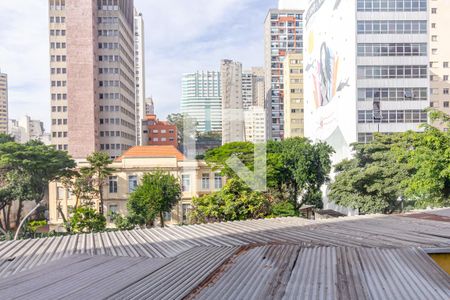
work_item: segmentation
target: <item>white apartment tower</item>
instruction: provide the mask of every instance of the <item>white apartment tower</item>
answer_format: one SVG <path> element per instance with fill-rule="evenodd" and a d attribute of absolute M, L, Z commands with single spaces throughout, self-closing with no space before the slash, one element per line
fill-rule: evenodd
<path fill-rule="evenodd" d="M 301 53 L 303 50 L 303 10 L 289 9 L 271 9 L 267 15 L 265 21 L 264 45 L 265 51 L 265 76 L 266 104 L 269 138 L 275 140 L 281 140 L 284 135 L 284 122 L 283 89 L 284 85 L 283 74 L 283 61 L 288 53 Z"/>
<path fill-rule="evenodd" d="M 245 137 L 244 130 L 244 116 L 243 112 L 244 108 L 243 97 L 243 84 L 242 63 L 230 60 L 221 60 L 221 80 L 222 102 L 222 144 L 239 141 L 244 141 Z"/>
<path fill-rule="evenodd" d="M 143 145 L 144 138 L 142 130 L 142 120 L 144 120 L 146 114 L 145 89 L 145 53 L 144 30 L 144 21 L 142 13 L 138 13 L 135 9 L 134 20 L 134 49 L 135 71 L 135 104 L 136 126 L 136 145 Z"/>
<path fill-rule="evenodd" d="M 305 32 L 304 61 L 305 135 L 315 140 L 323 140 L 332 145 L 336 152 L 334 160 L 338 161 L 351 155 L 350 144 L 356 142 L 366 142 L 371 140 L 375 132 L 390 133 L 411 130 L 420 130 L 420 125 L 427 122 L 427 113 L 423 110 L 429 106 L 428 91 L 429 87 L 428 70 L 428 23 L 427 0 L 348 0 L 344 1 L 312 1 L 304 14 Z"/>
<path fill-rule="evenodd" d="M 196 71 L 198 72 L 184 74 L 182 78 L 182 87 L 181 110 L 182 113 L 188 116 L 196 122 L 196 130 L 201 133 L 212 132 L 222 132 L 222 113 L 221 90 L 220 72 L 214 71 Z"/>

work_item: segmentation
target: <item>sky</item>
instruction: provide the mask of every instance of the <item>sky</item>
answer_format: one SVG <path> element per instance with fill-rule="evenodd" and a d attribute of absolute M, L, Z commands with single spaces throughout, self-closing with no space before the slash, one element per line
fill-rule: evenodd
<path fill-rule="evenodd" d="M 226 58 L 242 62 L 244 69 L 263 65 L 263 23 L 269 9 L 278 7 L 278 0 L 135 0 L 135 7 L 143 14 L 145 23 L 146 77 L 146 94 L 153 97 L 157 114 L 162 120 L 170 113 L 179 111 L 181 92 L 181 74 L 200 70 L 219 70 L 220 60 Z M 18 118 L 25 115 L 44 121 L 47 132 L 50 122 L 48 19 L 47 0 L 0 0 L 0 70 L 8 74 L 9 92 L 9 118 Z M 288 2 L 297 0 L 282 0 Z"/>

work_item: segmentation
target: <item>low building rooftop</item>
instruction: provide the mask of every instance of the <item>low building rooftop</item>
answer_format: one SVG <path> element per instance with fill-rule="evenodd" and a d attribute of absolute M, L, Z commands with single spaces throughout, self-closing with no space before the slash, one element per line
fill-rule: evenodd
<path fill-rule="evenodd" d="M 447 299 L 450 291 L 450 277 L 429 257 L 424 249 L 448 249 L 450 245 L 450 209 L 399 215 L 368 215 L 315 221 L 298 218 L 281 218 L 220 223 L 86 234 L 5 242 L 0 242 L 0 289 L 5 299 L 32 295 L 34 299 L 75 298 L 141 299 L 148 297 L 155 299 L 361 299 Z"/>
<path fill-rule="evenodd" d="M 177 158 L 177 160 L 181 161 L 185 159 L 184 155 L 175 147 L 170 145 L 154 145 L 150 146 L 134 146 L 128 150 L 114 161 L 121 161 L 125 158 L 155 158 L 172 157 Z"/>

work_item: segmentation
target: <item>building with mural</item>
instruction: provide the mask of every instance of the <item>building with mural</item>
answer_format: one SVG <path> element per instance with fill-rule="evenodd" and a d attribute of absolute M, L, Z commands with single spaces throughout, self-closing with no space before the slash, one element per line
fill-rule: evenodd
<path fill-rule="evenodd" d="M 409 130 L 421 130 L 420 125 L 427 122 L 427 113 L 423 110 L 429 106 L 428 93 L 429 88 L 428 71 L 428 24 L 427 1 L 418 1 L 338 0 L 312 0 L 304 15 L 305 34 L 304 32 L 305 135 L 311 139 L 325 141 L 334 147 L 336 154 L 333 160 L 338 161 L 350 155 L 352 142 L 369 142 L 376 132 L 385 133 L 403 132 Z"/>

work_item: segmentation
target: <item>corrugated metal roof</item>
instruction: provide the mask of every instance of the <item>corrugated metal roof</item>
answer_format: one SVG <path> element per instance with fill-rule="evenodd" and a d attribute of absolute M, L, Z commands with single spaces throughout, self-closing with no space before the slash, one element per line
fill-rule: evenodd
<path fill-rule="evenodd" d="M 173 261 L 173 259 L 159 259 L 98 256 L 91 257 L 87 256 L 72 256 L 72 257 L 53 262 L 16 275 L 5 280 L 0 281 L 0 294 L 2 299 L 11 299 L 15 298 L 26 299 L 100 299 L 109 297 L 119 292 L 128 286 L 133 284 L 154 271 Z"/>
<path fill-rule="evenodd" d="M 286 218 L 245 221 L 165 228 L 85 234 L 50 238 L 0 242 L 0 277 L 6 277 L 60 258 L 78 254 L 157 258 L 174 257 L 181 253 L 194 247 L 203 246 L 224 246 L 229 247 L 253 244 L 294 244 L 304 246 L 382 247 L 409 247 L 442 248 L 450 247 L 450 223 L 396 216 L 361 216 L 317 221 L 313 221 L 296 218 Z"/>
<path fill-rule="evenodd" d="M 449 299 L 450 294 L 450 279 L 447 274 L 440 269 L 424 251 L 417 249 L 384 249 L 323 247 L 305 248 L 295 246 L 278 245 L 259 247 L 252 249 L 238 257 L 230 267 L 208 284 L 196 295 L 192 295 L 192 299 L 376 299 Z"/>
<path fill-rule="evenodd" d="M 448 300 L 450 295 L 450 277 L 434 263 L 432 259 L 422 250 L 410 248 L 392 249 L 382 248 L 314 247 L 307 248 L 296 245 L 267 245 L 263 246 L 224 247 L 209 246 L 205 247 L 195 247 L 172 258 L 157 259 L 102 256 L 74 256 L 50 263 L 15 275 L 9 278 L 0 280 L 0 294 L 2 299 L 11 299 L 16 298 L 37 300 L 42 299 L 318 299 L 340 299 L 344 300 L 381 299 L 412 300 L 410 299 Z"/>

